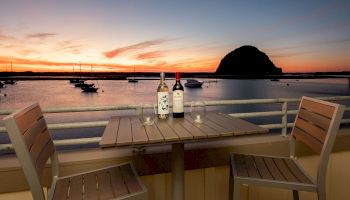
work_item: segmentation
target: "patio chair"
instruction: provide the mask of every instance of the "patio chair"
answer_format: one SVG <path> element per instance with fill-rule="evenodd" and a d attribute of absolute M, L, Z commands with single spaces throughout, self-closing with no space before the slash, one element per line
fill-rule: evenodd
<path fill-rule="evenodd" d="M 290 157 L 279 157 L 256 155 L 251 155 L 231 153 L 230 156 L 231 161 L 230 176 L 230 199 L 238 200 L 241 197 L 239 193 L 241 184 L 281 188 L 293 190 L 293 196 L 294 200 L 300 199 L 298 191 L 305 191 L 316 192 L 319 200 L 326 200 L 325 185 L 325 181 L 328 161 L 344 111 L 344 106 L 307 97 L 302 97 L 298 112 L 290 138 Z M 306 146 L 319 155 L 319 160 L 316 181 L 306 172 L 299 163 L 295 155 L 296 149 L 296 142 L 302 142 Z"/>
<path fill-rule="evenodd" d="M 147 190 L 144 185 L 140 182 L 139 178 L 131 162 L 112 166 L 101 169 L 86 172 L 63 177 L 59 177 L 59 163 L 57 154 L 40 107 L 37 102 L 4 118 L 4 122 L 10 138 L 20 163 L 22 167 L 33 197 L 36 200 L 45 200 L 42 180 L 43 172 L 47 161 L 50 157 L 52 169 L 52 179 L 51 186 L 48 192 L 48 199 L 125 199 L 139 200 L 143 199 L 147 199 Z"/>

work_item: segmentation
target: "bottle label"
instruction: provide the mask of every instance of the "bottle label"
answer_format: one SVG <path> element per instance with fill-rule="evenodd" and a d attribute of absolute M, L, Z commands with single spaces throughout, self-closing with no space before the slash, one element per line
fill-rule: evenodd
<path fill-rule="evenodd" d="M 183 93 L 185 93 L 181 90 L 174 90 L 173 93 L 173 112 L 176 113 L 183 113 L 184 111 L 184 97 Z"/>
<path fill-rule="evenodd" d="M 167 92 L 157 92 L 158 100 L 158 114 L 169 114 L 169 93 Z"/>

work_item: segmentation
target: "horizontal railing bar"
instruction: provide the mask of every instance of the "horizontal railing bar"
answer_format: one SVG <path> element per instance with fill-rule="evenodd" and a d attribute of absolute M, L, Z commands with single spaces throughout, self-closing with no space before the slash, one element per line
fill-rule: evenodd
<path fill-rule="evenodd" d="M 68 123 L 52 124 L 48 124 L 48 128 L 51 130 L 69 129 L 72 128 L 87 128 L 102 127 L 106 126 L 108 123 L 108 121 L 95 121 L 91 122 L 76 122 Z"/>
<path fill-rule="evenodd" d="M 281 111 L 268 111 L 266 112 L 257 112 L 241 113 L 236 113 L 228 114 L 231 116 L 241 118 L 258 117 L 272 116 L 276 116 L 283 115 L 283 112 Z"/>
<path fill-rule="evenodd" d="M 56 147 L 63 146 L 75 145 L 90 144 L 94 144 L 99 143 L 99 142 L 101 139 L 101 137 L 94 137 L 90 138 L 81 138 L 71 139 L 55 140 L 53 141 Z M 0 151 L 9 150 L 13 150 L 13 145 L 11 144 L 0 144 Z"/>
<path fill-rule="evenodd" d="M 51 130 L 57 130 L 75 128 L 88 128 L 103 127 L 107 125 L 109 121 L 94 121 L 92 122 L 80 122 L 66 123 L 52 124 L 48 124 L 48 128 Z M 240 118 L 260 117 L 269 116 L 274 116 L 283 115 L 282 111 L 270 111 L 266 112 L 261 112 L 241 113 L 235 113 L 229 114 L 229 115 Z M 0 135 L 1 133 L 5 133 L 7 132 L 5 127 L 0 127 Z M 341 123 L 343 124 L 346 123 L 350 123 L 350 119 L 342 119 Z M 290 115 L 295 114 L 298 112 L 295 110 L 292 111 L 288 111 L 287 114 Z"/>
<path fill-rule="evenodd" d="M 55 146 L 63 146 L 74 145 L 91 144 L 99 143 L 101 139 L 101 137 L 94 137 L 90 138 L 82 138 L 72 139 L 56 140 L 54 142 Z"/>
<path fill-rule="evenodd" d="M 261 127 L 269 129 L 280 129 L 284 127 L 283 124 L 265 124 L 263 125 L 258 125 Z M 288 128 L 293 127 L 294 123 L 288 123 L 287 126 Z"/>
<path fill-rule="evenodd" d="M 55 108 L 44 108 L 43 111 L 45 113 L 52 113 L 75 112 L 99 111 L 127 110 L 135 109 L 142 104 L 119 104 L 117 105 L 112 105 L 90 106 L 71 107 Z M 252 99 L 234 100 L 202 101 L 208 106 L 215 106 L 232 105 L 255 104 L 281 103 L 288 102 L 296 102 L 300 101 L 300 98 L 277 98 L 275 99 Z M 336 96 L 332 97 L 314 97 L 316 98 L 326 100 L 349 100 L 350 96 Z M 0 115 L 6 115 L 10 114 L 17 109 L 6 109 L 4 110 L 0 110 Z M 155 104 L 149 103 L 147 104 L 143 104 L 145 108 L 153 108 Z M 188 107 L 191 106 L 191 102 L 185 102 L 184 106 Z"/>

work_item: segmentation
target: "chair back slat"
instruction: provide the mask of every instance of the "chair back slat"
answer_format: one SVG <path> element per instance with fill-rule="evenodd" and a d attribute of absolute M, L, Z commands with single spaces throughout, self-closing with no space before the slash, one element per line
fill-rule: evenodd
<path fill-rule="evenodd" d="M 331 105 L 324 104 L 324 102 L 317 102 L 309 99 L 305 99 L 304 97 L 302 104 L 301 103 L 301 108 L 303 108 L 308 110 L 311 112 L 316 113 L 320 115 L 322 115 L 328 118 L 332 118 L 334 113 L 335 107 Z"/>
<path fill-rule="evenodd" d="M 301 101 L 298 114 L 297 114 L 293 130 L 292 131 L 292 136 L 297 140 L 302 142 L 315 152 L 319 154 L 322 152 L 324 142 L 325 142 L 334 114 L 336 110 L 336 106 L 328 102 L 317 100 L 312 99 L 307 97 L 303 97 Z"/>
<path fill-rule="evenodd" d="M 304 108 L 301 108 L 299 111 L 298 118 L 301 118 L 310 123 L 320 127 L 321 128 L 325 130 L 328 130 L 330 123 L 331 119 L 318 114 Z"/>
<path fill-rule="evenodd" d="M 47 128 L 46 123 L 44 118 L 42 118 L 38 120 L 37 123 L 33 124 L 33 126 L 28 129 L 28 130 L 24 132 L 23 136 L 25 141 L 28 148 L 28 149 L 32 149 L 31 148 L 33 144 L 36 139 L 37 133 L 43 132 L 48 129 Z"/>
<path fill-rule="evenodd" d="M 323 143 L 318 140 L 312 136 L 312 135 L 307 132 L 303 131 L 304 130 L 297 128 L 299 127 L 295 127 L 293 132 L 293 136 L 295 137 L 297 141 L 300 141 L 307 145 L 308 147 L 316 153 L 320 154 L 322 150 L 323 146 Z"/>
<path fill-rule="evenodd" d="M 4 122 L 10 138 L 26 177 L 33 194 L 34 199 L 44 199 L 42 180 L 45 165 L 50 157 L 57 159 L 57 156 L 53 156 L 55 153 L 55 149 L 40 107 L 37 103 L 26 107 L 4 118 Z M 52 175 L 53 176 L 57 175 L 55 171 Z M 53 166 L 56 170 L 58 166 Z M 56 160 L 52 163 L 57 164 Z"/>
<path fill-rule="evenodd" d="M 14 115 L 14 117 L 18 126 L 19 129 L 22 134 L 25 134 L 26 131 L 32 127 L 33 127 L 34 124 L 43 117 L 42 112 L 39 106 L 36 106 L 29 108 L 25 111 L 17 114 L 18 115 Z"/>
<path fill-rule="evenodd" d="M 296 127 L 302 130 L 303 130 L 309 134 L 322 143 L 324 143 L 325 139 L 327 135 L 327 131 L 323 129 L 312 123 L 310 123 L 307 121 L 301 118 L 297 118 L 296 121 Z"/>
<path fill-rule="evenodd" d="M 35 162 L 35 166 L 38 173 L 40 179 L 42 179 L 43 171 L 49 157 L 50 158 L 55 152 L 55 148 L 52 140 L 50 139 L 42 149 L 36 158 Z"/>

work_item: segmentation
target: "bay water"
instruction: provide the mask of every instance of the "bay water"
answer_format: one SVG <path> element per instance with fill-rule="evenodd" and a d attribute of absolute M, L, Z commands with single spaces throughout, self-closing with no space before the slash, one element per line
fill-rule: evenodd
<path fill-rule="evenodd" d="M 156 91 L 159 81 L 157 80 L 141 80 L 137 83 L 130 83 L 125 80 L 96 80 L 92 81 L 99 89 L 97 93 L 85 93 L 66 80 L 36 80 L 32 81 L 19 81 L 14 85 L 9 85 L 1 89 L 1 93 L 6 95 L 6 97 L 0 96 L 0 109 L 17 109 L 34 102 L 38 102 L 42 108 L 86 106 L 126 104 L 156 103 Z M 185 88 L 185 102 L 192 101 L 221 100 L 246 99 L 283 98 L 298 98 L 302 96 L 320 97 L 323 96 L 337 96 L 350 95 L 350 89 L 347 79 L 282 79 L 279 81 L 271 81 L 267 79 L 197 79 L 204 82 L 202 88 Z M 114 115 L 134 114 L 134 111 L 98 111 L 96 112 L 74 113 L 45 114 L 48 123 L 60 123 L 107 120 Z M 87 128 L 51 131 L 54 139 L 76 138 L 87 137 L 97 137 L 102 135 L 104 127 L 98 128 Z M 226 113 L 245 112 L 255 112 L 267 110 L 281 110 L 281 105 L 250 105 L 228 106 L 218 106 L 207 108 L 210 110 L 214 110 Z M 0 132 L 0 143 L 8 143 L 9 141 L 6 134 Z M 166 80 L 167 85 L 171 89 L 176 80 Z M 266 121 L 261 119 L 248 119 L 251 121 L 258 124 Z M 280 117 L 269 119 L 280 123 Z M 295 108 L 298 105 L 289 105 Z M 4 126 L 1 120 L 0 126 Z M 182 80 L 183 85 L 186 80 Z M 0 115 L 0 120 L 4 117 Z M 345 105 L 350 102 L 344 102 Z M 289 121 L 293 120 L 292 116 Z"/>

